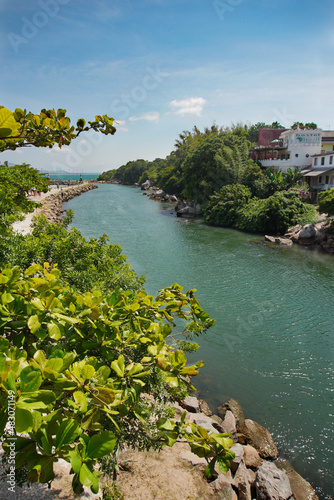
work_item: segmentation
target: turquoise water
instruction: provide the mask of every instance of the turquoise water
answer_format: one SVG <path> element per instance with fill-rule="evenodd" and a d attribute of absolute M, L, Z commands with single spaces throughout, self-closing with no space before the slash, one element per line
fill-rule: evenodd
<path fill-rule="evenodd" d="M 67 180 L 65 181 L 72 180 L 79 181 L 81 176 L 82 181 L 86 181 L 92 179 L 97 179 L 99 175 L 98 173 L 93 173 L 83 174 L 77 173 L 73 173 L 71 174 L 49 174 L 49 178 L 52 179 Z"/>
<path fill-rule="evenodd" d="M 120 244 L 137 274 L 147 276 L 146 289 L 150 294 L 177 281 L 187 289 L 195 287 L 201 304 L 216 321 L 216 327 L 200 338 L 201 350 L 193 355 L 193 360 L 204 359 L 205 365 L 193 383 L 213 409 L 232 396 L 244 406 L 247 417 L 255 420 L 270 430 L 281 452 L 316 489 L 320 499 L 334 499 L 333 370 L 333 341 L 334 337 L 333 316 L 334 258 L 298 248 L 282 249 L 264 245 L 263 238 L 227 229 L 209 227 L 198 221 L 188 221 L 176 218 L 170 205 L 149 200 L 138 188 L 112 185 L 99 185 L 99 189 L 87 193 L 64 204 L 64 209 L 73 208 L 75 215 L 73 224 L 87 237 L 107 234 L 111 242 Z"/>

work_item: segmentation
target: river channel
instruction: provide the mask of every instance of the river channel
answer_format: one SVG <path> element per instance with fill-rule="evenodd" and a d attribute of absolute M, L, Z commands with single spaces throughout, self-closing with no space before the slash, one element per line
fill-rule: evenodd
<path fill-rule="evenodd" d="M 296 470 L 312 484 L 320 499 L 334 499 L 333 365 L 334 355 L 334 323 L 333 319 L 334 275 L 334 257 L 294 247 L 285 249 L 265 245 L 262 236 L 255 236 L 228 229 L 209 227 L 199 220 L 193 221 L 176 218 L 172 205 L 149 200 L 139 188 L 113 185 L 99 185 L 98 189 L 89 192 L 64 204 L 64 209 L 72 208 L 75 214 L 73 224 L 85 237 L 96 237 L 107 233 L 111 243 L 119 243 L 136 273 L 146 277 L 146 290 L 151 294 L 176 282 L 188 289 L 195 288 L 201 305 L 216 321 L 216 326 L 199 339 L 201 349 L 191 356 L 192 360 L 204 359 L 205 364 L 194 383 L 203 399 L 214 409 L 232 396 L 243 406 L 247 417 L 255 420 L 270 430 L 282 456 L 288 458 Z"/>

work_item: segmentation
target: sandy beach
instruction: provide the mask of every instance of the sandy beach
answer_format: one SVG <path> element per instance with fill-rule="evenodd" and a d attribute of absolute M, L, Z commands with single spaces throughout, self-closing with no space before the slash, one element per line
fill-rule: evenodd
<path fill-rule="evenodd" d="M 27 234 L 31 231 L 31 227 L 32 219 L 38 212 L 38 208 L 37 206 L 33 213 L 28 213 L 22 221 L 18 221 L 14 223 L 12 227 L 14 231 L 17 231 L 23 234 Z M 61 190 L 65 191 L 74 187 L 72 186 L 65 186 L 67 187 L 62 186 L 62 188 L 53 187 L 46 193 L 41 193 L 37 195 L 27 197 L 27 199 L 35 202 L 40 203 L 44 199 L 52 194 L 56 194 L 61 192 Z"/>

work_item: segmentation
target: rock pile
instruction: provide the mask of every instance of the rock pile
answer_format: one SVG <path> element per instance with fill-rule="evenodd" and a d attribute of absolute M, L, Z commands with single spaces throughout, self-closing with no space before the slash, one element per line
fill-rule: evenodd
<path fill-rule="evenodd" d="M 265 235 L 265 241 L 282 246 L 289 246 L 296 244 L 312 249 L 334 254 L 334 229 L 331 224 L 325 221 L 323 221 L 314 225 L 310 224 L 304 225 L 297 225 L 291 228 L 285 233 L 284 238 L 280 237 L 276 237 Z"/>
<path fill-rule="evenodd" d="M 37 211 L 37 215 L 44 214 L 49 222 L 53 223 L 57 223 L 61 222 L 61 217 L 63 213 L 62 203 L 68 201 L 73 198 L 93 189 L 97 189 L 97 186 L 93 184 L 84 184 L 60 191 L 55 194 L 52 194 L 43 199 L 41 203 L 42 205 Z"/>
<path fill-rule="evenodd" d="M 210 483 L 216 499 L 225 500 L 291 500 L 295 499 L 304 500 L 317 500 L 317 496 L 310 484 L 297 474 L 287 462 L 278 458 L 278 450 L 269 431 L 256 422 L 246 418 L 242 409 L 238 402 L 231 399 L 218 408 L 217 415 L 213 415 L 207 404 L 195 397 L 188 397 L 175 407 L 180 416 L 183 410 L 187 410 L 186 420 L 191 421 L 205 428 L 210 432 L 229 432 L 234 442 L 232 449 L 236 455 L 231 464 L 231 469 L 226 474 L 222 474 L 217 470 L 216 478 Z M 190 452 L 183 457 L 194 465 L 206 465 L 205 459 L 199 458 Z"/>

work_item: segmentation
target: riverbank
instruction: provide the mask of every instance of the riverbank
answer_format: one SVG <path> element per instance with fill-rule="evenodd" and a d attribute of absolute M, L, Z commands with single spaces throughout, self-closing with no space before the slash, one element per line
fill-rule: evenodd
<path fill-rule="evenodd" d="M 221 474 L 216 465 L 214 474 L 210 480 L 206 479 L 204 471 L 207 464 L 206 459 L 191 452 L 188 442 L 179 441 L 171 448 L 166 446 L 160 451 L 140 451 L 129 448 L 121 450 L 118 463 L 119 467 L 116 486 L 120 494 L 124 495 L 124 500 L 187 500 L 191 499 L 206 500 L 250 500 L 254 499 L 291 500 L 317 500 L 318 498 L 310 484 L 294 471 L 289 462 L 278 458 L 277 448 L 268 430 L 252 420 L 245 418 L 243 410 L 237 402 L 231 399 L 220 406 L 214 416 L 206 402 L 193 396 L 171 405 L 175 412 L 175 421 L 180 420 L 181 414 L 186 411 L 186 422 L 198 424 L 209 433 L 230 433 L 233 440 L 232 450 L 236 456 L 231 462 L 231 468 L 227 473 Z M 50 486 L 35 483 L 29 488 L 16 486 L 15 498 L 29 500 L 70 500 L 74 498 L 71 487 L 72 477 L 70 464 L 60 459 L 54 466 L 55 477 Z M 79 495 L 78 500 L 100 500 L 102 492 L 94 494 L 85 486 L 83 495 Z M 0 485 L 0 497 L 6 497 L 7 486 L 4 480 Z M 112 484 L 112 479 L 106 476 L 101 479 L 101 490 L 106 483 Z"/>
<path fill-rule="evenodd" d="M 27 214 L 23 220 L 15 222 L 12 227 L 14 231 L 17 231 L 23 234 L 28 234 L 31 230 L 32 218 L 41 214 L 44 214 L 49 222 L 54 223 L 60 223 L 62 214 L 63 214 L 62 203 L 71 200 L 73 198 L 93 189 L 97 189 L 96 185 L 89 183 L 80 184 L 59 189 L 59 185 L 57 188 L 53 187 L 46 193 L 40 193 L 33 196 L 29 196 L 28 199 L 42 205 L 34 209 L 34 212 Z"/>

